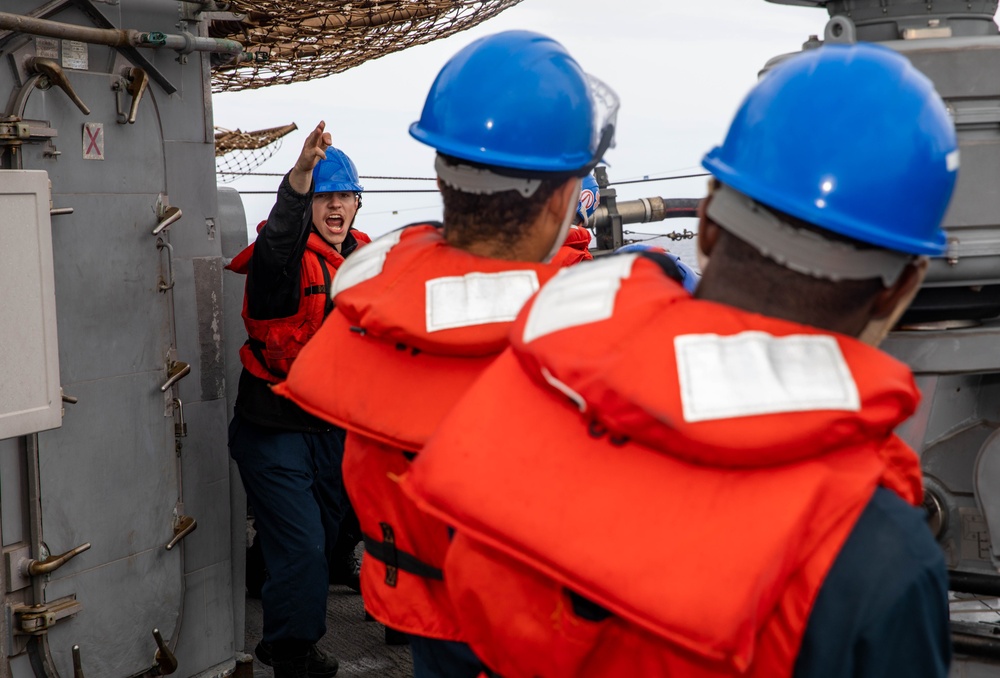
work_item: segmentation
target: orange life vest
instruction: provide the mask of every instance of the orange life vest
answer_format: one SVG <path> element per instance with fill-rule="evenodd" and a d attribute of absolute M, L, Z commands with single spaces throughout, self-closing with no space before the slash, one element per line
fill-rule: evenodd
<path fill-rule="evenodd" d="M 918 459 L 892 432 L 914 410 L 919 396 L 907 366 L 851 338 L 694 299 L 645 258 L 621 255 L 567 270 L 541 290 L 513 325 L 511 345 L 450 412 L 402 484 L 423 508 L 458 529 L 443 571 L 468 644 L 487 665 L 505 678 L 629 676 L 790 676 L 815 597 L 837 554 L 877 486 L 886 486 L 914 505 L 923 497 Z"/>
<path fill-rule="evenodd" d="M 336 309 L 295 362 L 287 380 L 275 389 L 311 414 L 348 429 L 342 475 L 359 519 L 367 548 L 361 569 L 362 594 L 366 608 L 377 620 L 393 628 L 426 637 L 457 641 L 462 637 L 440 575 L 449 542 L 448 525 L 419 511 L 399 489 L 398 481 L 452 404 L 507 345 L 508 327 L 525 301 L 558 269 L 551 265 L 482 258 L 447 245 L 437 227 L 419 224 L 382 237 L 348 260 L 334 282 Z M 351 361 L 331 361 L 330 356 L 351 355 Z"/>
<path fill-rule="evenodd" d="M 551 263 L 558 266 L 568 266 L 585 261 L 592 260 L 593 256 L 589 250 L 591 235 L 587 229 L 581 226 L 572 226 L 569 230 L 565 241 L 554 256 Z"/>
<path fill-rule="evenodd" d="M 332 308 L 329 292 L 332 278 L 345 259 L 336 249 L 315 232 L 311 232 L 307 240 L 306 251 L 301 262 L 301 295 L 298 309 L 294 315 L 282 318 L 259 320 L 249 317 L 248 301 L 245 294 L 242 315 L 249 339 L 240 349 L 241 362 L 252 375 L 271 383 L 278 383 L 286 376 L 291 365 L 305 344 L 316 332 Z M 241 274 L 248 274 L 255 243 L 251 244 L 238 254 L 226 268 Z M 371 241 L 370 237 L 359 231 L 351 229 L 359 247 Z M 266 221 L 257 226 L 259 232 Z"/>

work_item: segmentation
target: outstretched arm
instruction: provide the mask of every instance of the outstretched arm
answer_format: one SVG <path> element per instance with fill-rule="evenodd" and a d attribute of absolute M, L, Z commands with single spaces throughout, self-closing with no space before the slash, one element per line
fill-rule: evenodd
<path fill-rule="evenodd" d="M 312 172 L 319 161 L 326 158 L 326 150 L 332 143 L 332 138 L 330 134 L 325 132 L 325 122 L 321 120 L 316 127 L 307 137 L 299 157 L 289 175 L 289 182 L 291 186 L 297 193 L 304 194 L 309 193 L 312 183 Z"/>
<path fill-rule="evenodd" d="M 294 314 L 298 307 L 300 262 L 305 250 L 311 224 L 310 207 L 313 169 L 320 160 L 325 158 L 325 151 L 331 142 L 330 134 L 324 132 L 325 124 L 322 120 L 306 138 L 299 157 L 278 188 L 276 201 L 263 228 L 258 235 L 248 278 L 248 310 L 251 317 L 257 319 L 284 317 Z"/>

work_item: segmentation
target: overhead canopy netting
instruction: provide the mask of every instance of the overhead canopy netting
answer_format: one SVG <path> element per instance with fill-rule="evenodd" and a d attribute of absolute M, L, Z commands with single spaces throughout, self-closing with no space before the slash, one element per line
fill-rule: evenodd
<path fill-rule="evenodd" d="M 239 130 L 229 130 L 215 127 L 215 150 L 218 181 L 222 183 L 228 183 L 257 168 L 272 156 L 281 147 L 281 138 L 298 128 L 293 124 L 251 132 L 243 132 Z"/>
<path fill-rule="evenodd" d="M 210 36 L 232 39 L 242 43 L 247 53 L 266 55 L 266 60 L 247 62 L 234 66 L 216 66 L 213 73 L 213 92 L 237 91 L 315 79 L 343 71 L 372 59 L 416 45 L 429 42 L 475 26 L 521 1 L 515 0 L 231 0 L 230 10 L 246 16 L 240 21 L 212 21 Z"/>

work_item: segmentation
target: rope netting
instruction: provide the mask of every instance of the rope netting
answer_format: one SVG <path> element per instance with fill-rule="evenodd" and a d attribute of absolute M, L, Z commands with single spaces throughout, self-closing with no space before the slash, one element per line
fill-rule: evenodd
<path fill-rule="evenodd" d="M 229 183 L 257 168 L 272 156 L 281 146 L 281 138 L 298 128 L 293 124 L 251 132 L 244 132 L 238 129 L 232 130 L 215 127 L 215 149 L 218 183 Z"/>
<path fill-rule="evenodd" d="M 237 91 L 315 79 L 343 71 L 369 60 L 416 45 L 442 38 L 472 27 L 521 2 L 515 0 L 231 0 L 231 10 L 245 16 L 241 21 L 213 21 L 210 30 L 212 37 L 235 39 L 242 43 L 247 53 L 264 55 L 266 60 L 216 67 L 213 73 L 213 92 Z"/>

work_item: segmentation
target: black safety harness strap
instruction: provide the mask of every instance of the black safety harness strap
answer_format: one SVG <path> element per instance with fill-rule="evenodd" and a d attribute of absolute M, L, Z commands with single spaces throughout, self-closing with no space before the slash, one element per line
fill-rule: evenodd
<path fill-rule="evenodd" d="M 329 292 L 331 289 L 331 275 L 326 261 L 319 253 L 315 253 L 321 268 L 324 280 L 324 285 L 318 290 L 319 286 L 312 286 L 306 289 L 305 294 L 326 293 L 326 297 L 324 309 L 324 318 L 330 314 L 334 308 L 334 304 Z"/>
<path fill-rule="evenodd" d="M 373 537 L 367 534 L 363 534 L 366 554 L 386 565 L 386 571 L 385 584 L 391 587 L 396 587 L 398 580 L 398 571 L 402 571 L 428 579 L 443 581 L 443 574 L 441 570 L 420 560 L 415 556 L 397 548 L 393 527 L 386 523 L 380 523 L 382 534 L 382 541 L 378 541 Z"/>

